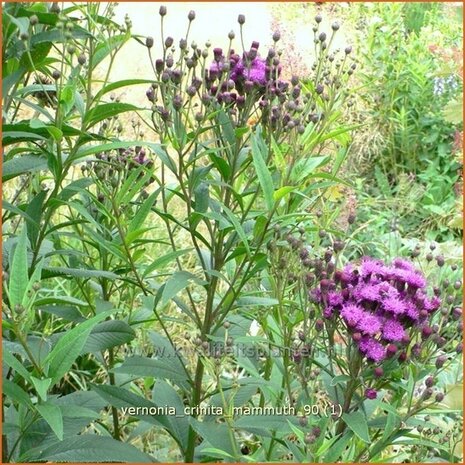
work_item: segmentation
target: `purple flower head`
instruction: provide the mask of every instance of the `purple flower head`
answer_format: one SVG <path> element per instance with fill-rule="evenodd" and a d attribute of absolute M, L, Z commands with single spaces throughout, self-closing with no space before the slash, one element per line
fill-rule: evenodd
<path fill-rule="evenodd" d="M 359 300 L 365 300 L 375 302 L 379 299 L 380 295 L 379 286 L 361 282 L 354 290 L 354 296 Z"/>
<path fill-rule="evenodd" d="M 385 276 L 387 269 L 383 262 L 379 260 L 372 259 L 371 257 L 363 257 L 362 262 L 360 274 L 363 279 L 372 277 L 381 276 Z"/>
<path fill-rule="evenodd" d="M 356 326 L 358 330 L 359 330 L 363 333 L 368 335 L 373 336 L 380 331 L 381 327 L 381 323 L 377 317 L 367 312 L 364 312 L 361 318 L 358 322 Z"/>
<path fill-rule="evenodd" d="M 365 391 L 365 397 L 368 399 L 372 399 L 370 400 L 376 399 L 377 395 L 377 391 L 375 389 L 371 388 L 367 388 Z"/>
<path fill-rule="evenodd" d="M 357 305 L 353 304 L 347 304 L 342 307 L 341 315 L 346 323 L 349 327 L 355 327 L 362 318 L 364 316 L 364 312 L 363 308 Z"/>
<path fill-rule="evenodd" d="M 382 333 L 382 338 L 387 341 L 401 341 L 405 334 L 405 332 L 401 323 L 395 320 L 391 319 L 387 319 L 383 324 Z"/>
<path fill-rule="evenodd" d="M 382 301 L 382 304 L 385 311 L 394 315 L 401 315 L 405 313 L 406 311 L 406 305 L 404 301 L 400 298 L 394 297 L 388 297 Z"/>
<path fill-rule="evenodd" d="M 375 362 L 379 362 L 385 358 L 385 350 L 382 344 L 374 339 L 367 337 L 363 337 L 359 344 L 359 348 L 362 353 L 370 360 Z"/>

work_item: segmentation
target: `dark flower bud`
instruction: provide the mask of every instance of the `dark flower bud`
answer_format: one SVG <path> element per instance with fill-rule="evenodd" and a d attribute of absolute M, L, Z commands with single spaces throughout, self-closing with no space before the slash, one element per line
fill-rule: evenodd
<path fill-rule="evenodd" d="M 452 264 L 451 267 L 452 271 L 456 271 L 458 268 L 457 264 Z"/>
<path fill-rule="evenodd" d="M 425 339 L 429 337 L 433 333 L 433 329 L 429 326 L 428 327 L 427 325 L 422 328 L 422 338 Z"/>
<path fill-rule="evenodd" d="M 342 251 L 345 245 L 343 241 L 339 240 L 335 240 L 333 244 L 333 247 L 336 252 L 338 252 Z"/>
<path fill-rule="evenodd" d="M 174 39 L 170 36 L 168 36 L 165 40 L 165 47 L 168 48 L 172 46 L 174 42 Z"/>
<path fill-rule="evenodd" d="M 300 351 L 295 351 L 293 354 L 293 361 L 298 364 L 299 363 L 300 363 L 302 359 L 302 355 Z"/>
<path fill-rule="evenodd" d="M 254 48 L 258 50 L 259 46 L 259 42 L 257 41 L 252 41 L 251 48 L 251 49 Z"/>
<path fill-rule="evenodd" d="M 159 15 L 163 17 L 164 16 L 167 14 L 167 10 L 166 6 L 162 5 L 161 7 L 160 5 L 159 11 Z"/>
<path fill-rule="evenodd" d="M 416 428 L 419 433 L 421 433 L 423 431 L 424 427 L 422 425 L 418 425 L 417 428 Z"/>
<path fill-rule="evenodd" d="M 332 30 L 335 31 L 339 30 L 340 28 L 340 26 L 338 22 L 334 22 L 331 27 L 332 27 Z"/>
<path fill-rule="evenodd" d="M 441 290 L 437 287 L 434 287 L 433 290 L 433 292 L 435 296 L 439 296 L 441 294 Z"/>
<path fill-rule="evenodd" d="M 188 19 L 189 21 L 193 21 L 195 19 L 196 15 L 195 11 L 194 10 L 190 10 L 188 14 Z"/>
<path fill-rule="evenodd" d="M 68 45 L 67 50 L 67 52 L 71 55 L 75 53 L 76 49 L 74 45 Z"/>
<path fill-rule="evenodd" d="M 327 36 L 325 32 L 321 32 L 319 36 L 319 40 L 320 42 L 324 42 L 326 40 Z"/>
<path fill-rule="evenodd" d="M 187 92 L 188 96 L 192 97 L 196 95 L 197 90 L 194 86 L 189 86 L 186 90 L 186 94 Z"/>
<path fill-rule="evenodd" d="M 231 40 L 233 40 L 235 38 L 235 34 L 233 30 L 231 30 L 228 34 L 228 38 Z"/>
<path fill-rule="evenodd" d="M 356 219 L 356 215 L 354 213 L 350 213 L 352 214 L 349 214 L 348 218 L 348 222 L 349 224 L 353 224 L 354 223 Z"/>
<path fill-rule="evenodd" d="M 387 357 L 391 357 L 395 355 L 397 351 L 397 347 L 393 344 L 389 344 L 386 349 L 386 353 Z"/>
<path fill-rule="evenodd" d="M 430 376 L 426 378 L 425 383 L 426 387 L 432 387 L 434 384 L 434 378 L 431 376 Z"/>
<path fill-rule="evenodd" d="M 164 67 L 164 61 L 161 59 L 157 59 L 155 62 L 155 67 L 158 74 L 159 72 L 159 74 L 163 71 Z"/>
<path fill-rule="evenodd" d="M 362 338 L 362 334 L 357 332 L 352 335 L 352 339 L 356 342 L 360 342 Z"/>
<path fill-rule="evenodd" d="M 280 40 L 281 36 L 279 32 L 277 31 L 273 33 L 272 38 L 274 42 L 278 42 Z"/>
<path fill-rule="evenodd" d="M 319 24 L 320 23 L 322 22 L 322 16 L 319 14 L 317 14 L 314 19 L 315 19 L 315 22 Z"/>
<path fill-rule="evenodd" d="M 166 64 L 167 68 L 171 68 L 174 64 L 174 60 L 172 56 L 170 54 L 166 59 Z"/>
<path fill-rule="evenodd" d="M 58 14 L 61 10 L 58 4 L 58 2 L 53 2 L 50 8 L 50 12 Z"/>
<path fill-rule="evenodd" d="M 456 347 L 455 351 L 456 351 L 457 354 L 461 354 L 463 351 L 463 343 L 459 343 Z"/>
<path fill-rule="evenodd" d="M 404 345 L 408 345 L 410 342 L 410 337 L 406 334 L 402 337 L 401 342 Z"/>
<path fill-rule="evenodd" d="M 345 54 L 347 55 L 351 53 L 352 52 L 352 48 L 351 46 L 347 46 L 345 49 Z"/>
<path fill-rule="evenodd" d="M 33 26 L 39 23 L 39 19 L 37 15 L 32 15 L 29 19 L 31 25 Z"/>
<path fill-rule="evenodd" d="M 433 259 L 433 254 L 429 253 L 425 255 L 427 256 L 425 257 L 428 262 L 432 261 Z"/>
<path fill-rule="evenodd" d="M 248 58 L 253 61 L 257 56 L 258 52 L 257 53 L 257 48 L 251 48 L 248 55 Z"/>
<path fill-rule="evenodd" d="M 175 110 L 179 111 L 182 107 L 183 104 L 182 99 L 180 95 L 175 95 L 173 98 L 173 106 Z"/>
<path fill-rule="evenodd" d="M 82 67 L 87 61 L 87 59 L 85 55 L 81 53 L 78 57 L 78 62 Z"/>
<path fill-rule="evenodd" d="M 445 261 L 443 256 L 442 255 L 438 255 L 437 257 L 436 255 L 436 261 L 438 266 L 441 267 L 445 264 Z"/>
<path fill-rule="evenodd" d="M 383 376 L 384 372 L 382 367 L 376 367 L 374 370 L 374 376 L 377 378 L 381 378 Z"/>
<path fill-rule="evenodd" d="M 365 397 L 368 399 L 372 400 L 376 399 L 377 395 L 377 391 L 375 389 L 371 388 L 367 388 L 365 391 Z"/>
<path fill-rule="evenodd" d="M 245 16 L 243 14 L 239 14 L 237 20 L 240 25 L 243 25 L 245 22 Z"/>
<path fill-rule="evenodd" d="M 327 249 L 324 254 L 324 258 L 325 262 L 329 262 L 331 259 L 333 255 L 333 251 L 331 249 Z"/>
<path fill-rule="evenodd" d="M 320 95 L 322 94 L 324 90 L 324 86 L 322 84 L 318 84 L 315 89 L 317 94 Z"/>
<path fill-rule="evenodd" d="M 436 341 L 435 341 L 438 348 L 439 348 L 443 347 L 446 343 L 447 342 L 445 338 L 440 336 L 437 336 Z"/>
<path fill-rule="evenodd" d="M 429 399 L 433 394 L 433 389 L 431 388 L 426 388 L 423 392 L 422 396 L 424 400 L 425 399 Z"/>
<path fill-rule="evenodd" d="M 444 394 L 442 392 L 438 392 L 435 397 L 436 402 L 440 403 L 441 402 L 442 402 L 444 398 Z"/>
<path fill-rule="evenodd" d="M 179 47 L 181 50 L 185 50 L 187 48 L 187 44 L 188 45 L 186 40 L 184 39 L 180 39 L 179 46 Z"/>
<path fill-rule="evenodd" d="M 419 357 L 421 356 L 421 345 L 417 343 L 412 346 L 412 355 L 418 358 Z"/>
<path fill-rule="evenodd" d="M 447 296 L 446 301 L 448 305 L 449 303 L 449 305 L 453 304 L 455 300 L 453 296 L 452 295 L 448 295 L 450 296 Z"/>
<path fill-rule="evenodd" d="M 435 365 L 437 369 L 439 369 L 443 366 L 447 359 L 448 358 L 444 355 L 440 355 L 436 360 Z"/>
<path fill-rule="evenodd" d="M 305 435 L 304 442 L 307 444 L 313 444 L 316 440 L 317 439 L 313 434 L 309 433 Z"/>
<path fill-rule="evenodd" d="M 244 88 L 246 92 L 250 92 L 253 88 L 254 86 L 253 81 L 247 80 L 244 83 Z"/>
<path fill-rule="evenodd" d="M 399 355 L 398 359 L 400 363 L 404 363 L 407 359 L 407 354 L 405 351 L 403 352 Z"/>
<path fill-rule="evenodd" d="M 300 426 L 304 427 L 308 425 L 308 418 L 305 416 L 301 416 L 303 417 L 299 417 L 299 422 Z"/>
<path fill-rule="evenodd" d="M 462 282 L 459 280 L 458 280 L 454 282 L 454 286 L 453 286 L 455 290 L 459 290 L 462 286 Z"/>
<path fill-rule="evenodd" d="M 322 331 L 324 327 L 324 323 L 322 319 L 317 319 L 315 322 L 315 327 L 316 331 L 320 332 Z"/>
<path fill-rule="evenodd" d="M 154 40 L 153 37 L 149 37 L 151 36 L 147 37 L 145 43 L 146 47 L 150 49 L 151 48 L 152 48 L 154 44 Z"/>
<path fill-rule="evenodd" d="M 52 77 L 54 80 L 58 80 L 59 79 L 61 75 L 60 71 L 56 70 L 55 69 L 52 73 Z"/>

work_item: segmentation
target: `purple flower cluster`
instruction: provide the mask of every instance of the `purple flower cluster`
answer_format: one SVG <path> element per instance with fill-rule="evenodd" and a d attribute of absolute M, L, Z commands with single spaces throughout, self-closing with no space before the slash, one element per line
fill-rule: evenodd
<path fill-rule="evenodd" d="M 365 256 L 359 267 L 349 263 L 343 270 L 337 270 L 331 279 L 321 279 L 318 288 L 311 291 L 313 299 L 324 306 L 323 314 L 326 319 L 331 320 L 341 318 L 351 335 L 361 353 L 369 360 L 378 363 L 385 359 L 393 356 L 401 350 L 400 359 L 406 358 L 406 348 L 411 341 L 410 332 L 411 328 L 419 329 L 424 339 L 430 337 L 434 331 L 428 324 L 432 314 L 440 307 L 441 302 L 438 296 L 429 297 L 425 292 L 426 281 L 423 275 L 410 262 L 397 257 L 390 266 L 380 261 Z"/>

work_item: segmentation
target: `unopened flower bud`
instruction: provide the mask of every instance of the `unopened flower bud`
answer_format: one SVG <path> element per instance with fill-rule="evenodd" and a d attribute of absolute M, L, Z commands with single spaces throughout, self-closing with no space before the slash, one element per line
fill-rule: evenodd
<path fill-rule="evenodd" d="M 189 21 L 193 21 L 195 19 L 196 15 L 195 11 L 194 10 L 190 10 L 188 14 L 188 19 Z"/>
<path fill-rule="evenodd" d="M 147 37 L 145 43 L 147 48 L 149 48 L 149 49 L 153 47 L 154 43 L 154 41 L 153 37 L 149 37 L 151 36 Z"/>
<path fill-rule="evenodd" d="M 240 25 L 243 25 L 245 22 L 245 16 L 243 14 L 239 14 L 237 20 Z"/>
<path fill-rule="evenodd" d="M 160 5 L 159 11 L 159 15 L 163 17 L 167 14 L 167 10 L 166 6 L 162 5 L 161 7 Z"/>

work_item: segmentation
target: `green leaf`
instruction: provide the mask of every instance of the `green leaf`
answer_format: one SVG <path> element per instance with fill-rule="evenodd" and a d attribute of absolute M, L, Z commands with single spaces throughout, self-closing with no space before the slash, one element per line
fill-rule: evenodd
<path fill-rule="evenodd" d="M 80 354 L 93 328 L 101 321 L 110 315 L 115 310 L 110 310 L 106 312 L 103 312 L 84 322 L 79 324 L 61 337 L 44 361 L 43 365 L 49 364 L 48 376 L 52 378 L 52 385 L 56 384 L 69 370 L 76 359 Z"/>
<path fill-rule="evenodd" d="M 137 211 L 137 212 L 131 221 L 128 226 L 128 234 L 140 228 L 150 212 L 152 207 L 154 204 L 158 195 L 158 191 L 155 191 L 148 197 Z"/>
<path fill-rule="evenodd" d="M 193 248 L 187 248 L 189 249 L 184 249 L 171 252 L 158 258 L 152 263 L 148 266 L 144 272 L 144 277 L 150 274 L 152 271 L 163 268 L 163 267 L 177 258 L 193 250 Z"/>
<path fill-rule="evenodd" d="M 40 379 L 37 378 L 33 376 L 31 376 L 31 380 L 39 396 L 43 401 L 47 401 L 47 392 L 52 380 L 50 378 Z"/>
<path fill-rule="evenodd" d="M 3 182 L 7 181 L 16 177 L 22 174 L 31 173 L 35 171 L 47 170 L 47 160 L 43 158 L 36 155 L 22 155 L 24 156 L 14 158 L 5 162 L 2 169 L 2 178 Z"/>
<path fill-rule="evenodd" d="M 36 461 L 55 462 L 114 462 L 145 463 L 151 463 L 156 461 L 150 456 L 140 451 L 132 445 L 115 440 L 109 437 L 105 437 L 94 435 L 80 435 L 75 437 L 71 437 L 47 447 L 40 451 Z"/>
<path fill-rule="evenodd" d="M 152 376 L 156 378 L 168 379 L 175 381 L 186 381 L 187 379 L 185 372 L 179 370 L 179 367 L 168 357 L 165 359 L 156 359 L 139 356 L 127 357 L 122 365 L 112 370 L 116 373 L 123 373 L 133 375 L 140 377 Z"/>
<path fill-rule="evenodd" d="M 121 387 L 109 385 L 101 385 L 91 384 L 91 389 L 96 392 L 99 396 L 111 405 L 117 408 L 134 407 L 145 407 L 149 409 L 157 408 L 156 404 L 144 397 L 135 394 Z M 166 428 L 170 427 L 169 421 L 167 417 L 163 415 L 140 415 L 135 415 L 135 416 L 158 426 L 162 426 Z"/>
<path fill-rule="evenodd" d="M 126 322 L 118 320 L 110 320 L 100 323 L 94 327 L 91 332 L 81 353 L 93 353 L 121 345 L 129 342 L 135 338 L 135 331 Z"/>
<path fill-rule="evenodd" d="M 59 407 L 53 404 L 46 402 L 47 403 L 38 404 L 34 407 L 49 425 L 59 440 L 62 441 L 64 432 L 63 427 L 63 419 L 61 411 Z"/>
<path fill-rule="evenodd" d="M 103 120 L 125 112 L 139 110 L 137 106 L 131 104 L 116 102 L 114 103 L 102 104 L 93 109 L 88 112 L 84 120 L 84 123 L 87 129 L 93 126 L 99 122 Z"/>
<path fill-rule="evenodd" d="M 276 299 L 272 298 L 260 297 L 248 296 L 244 296 L 237 299 L 236 304 L 239 307 L 263 306 L 273 306 L 278 304 L 280 302 Z"/>
<path fill-rule="evenodd" d="M 2 390 L 4 395 L 12 401 L 15 401 L 21 404 L 30 408 L 32 407 L 32 403 L 30 399 L 28 394 L 19 386 L 8 379 L 4 378 L 2 382 Z"/>
<path fill-rule="evenodd" d="M 353 435 L 350 431 L 338 439 L 329 449 L 328 453 L 324 457 L 324 463 L 336 463 L 346 448 Z"/>
<path fill-rule="evenodd" d="M 252 135 L 252 153 L 253 161 L 257 174 L 258 179 L 263 191 L 266 207 L 270 212 L 274 205 L 274 187 L 271 175 L 266 164 L 267 154 L 267 149 L 262 139 L 260 130 L 256 130 L 258 131 Z"/>
<path fill-rule="evenodd" d="M 22 304 L 24 298 L 26 293 L 29 279 L 28 272 L 27 247 L 27 228 L 25 224 L 20 234 L 15 248 L 11 268 L 8 289 L 10 307 L 14 313 L 16 305 Z"/>
<path fill-rule="evenodd" d="M 242 226 L 239 221 L 231 210 L 224 205 L 222 205 L 222 208 L 229 220 L 232 224 L 233 225 L 236 232 L 240 238 L 244 246 L 248 256 L 250 257 L 251 253 L 249 245 L 246 234 Z"/>
<path fill-rule="evenodd" d="M 168 302 L 170 300 L 177 295 L 180 291 L 184 289 L 189 285 L 190 281 L 194 281 L 199 282 L 200 280 L 196 276 L 189 272 L 185 271 L 176 271 L 164 285 L 161 300 L 161 307 L 165 306 Z"/>
<path fill-rule="evenodd" d="M 123 34 L 117 35 L 110 37 L 105 41 L 100 42 L 97 46 L 95 50 L 94 54 L 92 58 L 92 67 L 94 68 L 100 63 L 112 52 L 116 49 L 122 46 L 131 36 L 129 33 L 127 34 Z"/>
<path fill-rule="evenodd" d="M 118 275 L 109 271 L 101 270 L 79 269 L 74 268 L 56 267 L 44 267 L 44 277 L 48 278 L 58 276 L 69 276 L 79 278 L 103 278 L 113 280 L 118 279 Z"/>
<path fill-rule="evenodd" d="M 109 84 L 101 89 L 95 96 L 94 100 L 99 101 L 102 96 L 117 89 L 126 87 L 134 85 L 147 84 L 151 84 L 154 80 L 142 79 L 128 79 L 126 80 L 122 80 Z"/>
<path fill-rule="evenodd" d="M 273 197 L 274 201 L 277 202 L 290 193 L 296 190 L 297 188 L 293 186 L 284 186 L 274 192 Z"/>
<path fill-rule="evenodd" d="M 42 214 L 43 208 L 43 204 L 47 194 L 46 190 L 42 190 L 31 200 L 26 209 L 26 214 L 34 221 L 27 221 L 27 231 L 29 239 L 31 244 L 31 248 L 35 248 L 36 243 L 39 232 L 39 226 Z"/>
<path fill-rule="evenodd" d="M 31 375 L 21 362 L 11 352 L 7 351 L 2 351 L 3 362 L 7 365 L 13 369 L 26 380 L 30 381 L 32 383 L 31 379 Z"/>
<path fill-rule="evenodd" d="M 458 100 L 454 99 L 447 103 L 443 110 L 443 115 L 445 120 L 453 124 L 459 124 L 463 122 L 463 101 L 459 102 Z"/>
<path fill-rule="evenodd" d="M 342 417 L 347 426 L 362 440 L 367 443 L 371 442 L 368 429 L 367 421 L 364 414 L 360 411 L 356 411 L 351 413 L 344 413 Z"/>

